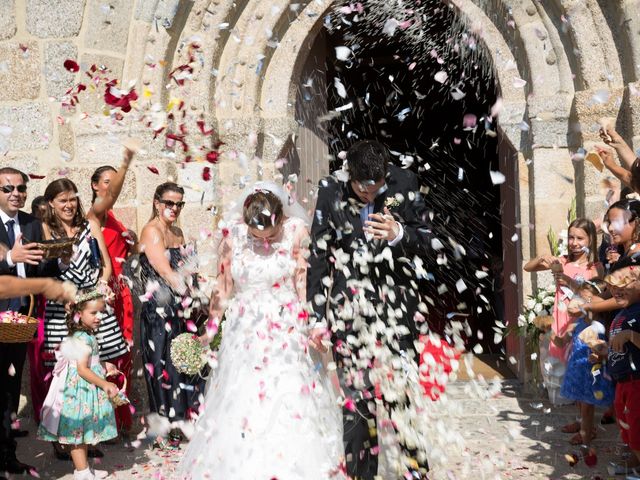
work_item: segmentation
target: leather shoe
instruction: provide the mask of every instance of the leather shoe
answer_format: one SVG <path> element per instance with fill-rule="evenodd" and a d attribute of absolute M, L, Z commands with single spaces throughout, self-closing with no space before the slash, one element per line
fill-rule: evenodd
<path fill-rule="evenodd" d="M 20 462 L 17 458 L 13 458 L 6 461 L 4 467 L 4 471 L 13 474 L 23 474 L 28 473 L 33 470 L 35 470 L 33 466 Z"/>

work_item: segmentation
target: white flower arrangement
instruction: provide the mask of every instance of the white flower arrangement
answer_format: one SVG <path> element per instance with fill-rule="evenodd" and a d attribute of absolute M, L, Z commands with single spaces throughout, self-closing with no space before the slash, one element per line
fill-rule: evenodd
<path fill-rule="evenodd" d="M 553 307 L 555 303 L 555 289 L 552 285 L 546 288 L 538 288 L 533 295 L 529 295 L 524 303 L 522 312 L 518 319 L 518 332 L 520 336 L 528 337 L 532 334 L 539 334 L 541 331 L 533 332 L 530 330 L 541 330 L 534 322 L 537 317 L 548 316 L 552 315 Z"/>

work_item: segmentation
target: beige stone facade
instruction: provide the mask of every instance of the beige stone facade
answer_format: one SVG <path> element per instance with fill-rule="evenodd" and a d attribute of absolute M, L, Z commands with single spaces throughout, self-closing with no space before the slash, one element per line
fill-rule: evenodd
<path fill-rule="evenodd" d="M 323 17 L 336 2 L 325 0 L 293 2 L 285 0 L 0 0 L 0 147 L 4 163 L 47 178 L 33 181 L 32 196 L 42 192 L 47 182 L 65 174 L 77 182 L 87 202 L 90 174 L 97 165 L 119 163 L 120 141 L 129 135 L 145 139 L 145 152 L 138 157 L 118 206 L 119 214 L 132 228 L 140 228 L 149 215 L 153 187 L 170 177 L 188 186 L 187 206 L 181 222 L 192 236 L 213 225 L 215 209 L 207 212 L 202 206 L 222 206 L 233 194 L 237 185 L 256 177 L 277 175 L 276 159 L 288 158 L 290 173 L 299 173 L 301 197 L 307 195 L 318 178 L 328 171 L 326 138 L 311 125 L 300 125 L 299 84 L 314 74 L 313 59 L 322 58 Z M 636 143 L 640 135 L 639 99 L 637 81 L 640 70 L 640 3 L 636 0 L 452 0 L 448 3 L 483 41 L 492 60 L 503 105 L 499 121 L 504 142 L 500 150 L 502 169 L 508 177 L 503 189 L 506 264 L 505 279 L 517 273 L 517 281 L 508 287 L 508 310 L 517 309 L 522 292 L 531 288 L 531 278 L 520 275 L 520 260 L 546 251 L 546 228 L 563 228 L 570 199 L 577 195 L 579 215 L 595 216 L 603 211 L 599 172 L 571 159 L 571 154 L 587 142 L 597 140 L 597 119 L 603 116 L 616 117 L 619 132 Z M 201 162 L 182 168 L 164 152 L 162 142 L 152 141 L 149 129 L 135 120 L 135 112 L 119 124 L 104 115 L 99 95 L 85 95 L 79 109 L 89 115 L 61 121 L 60 98 L 81 76 L 83 68 L 94 63 L 107 65 L 123 85 L 134 79 L 140 92 L 144 87 L 153 92 L 154 100 L 166 106 L 172 96 L 187 100 L 189 112 L 203 114 L 225 143 L 223 160 L 214 169 L 214 180 L 205 183 L 200 176 Z M 186 61 L 188 43 L 195 40 L 201 47 L 195 58 L 193 79 L 181 87 L 167 88 L 169 71 Z M 324 114 L 321 74 L 314 87 L 317 97 L 312 106 L 318 116 Z M 76 76 L 61 65 L 68 58 L 77 58 L 82 65 Z M 517 247 L 510 244 L 513 233 L 519 233 Z M 158 167 L 159 175 L 151 173 L 148 166 Z"/>

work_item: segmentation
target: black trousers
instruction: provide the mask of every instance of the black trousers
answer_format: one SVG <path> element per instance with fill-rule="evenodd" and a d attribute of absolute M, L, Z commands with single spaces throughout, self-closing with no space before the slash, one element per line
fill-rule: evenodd
<path fill-rule="evenodd" d="M 23 368 L 25 362 L 28 343 L 0 343 L 0 412 L 2 416 L 0 424 L 0 465 L 10 459 L 15 458 L 16 444 L 11 435 L 11 426 L 16 417 L 19 403 Z"/>
<path fill-rule="evenodd" d="M 343 436 L 345 451 L 347 472 L 351 478 L 358 480 L 374 480 L 378 470 L 378 444 L 376 420 L 376 415 L 370 411 L 369 404 L 374 408 L 373 400 L 361 400 L 356 403 L 355 411 L 343 409 L 343 419 L 344 431 Z M 417 460 L 417 451 L 408 448 L 400 442 L 401 453 L 408 457 Z M 428 462 L 422 464 L 418 463 L 418 470 L 425 472 L 429 470 Z M 385 404 L 390 416 L 395 404 Z"/>

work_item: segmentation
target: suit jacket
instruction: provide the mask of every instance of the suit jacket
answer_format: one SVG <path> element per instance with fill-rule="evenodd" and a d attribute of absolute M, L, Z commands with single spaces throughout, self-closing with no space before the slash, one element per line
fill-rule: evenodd
<path fill-rule="evenodd" d="M 411 172 L 390 164 L 386 179 L 387 190 L 375 199 L 373 212 L 382 212 L 386 205 L 396 220 L 403 225 L 404 233 L 402 240 L 395 246 L 389 247 L 386 241 L 366 241 L 360 213 L 364 205 L 353 191 L 349 181 L 343 182 L 332 176 L 325 178 L 320 182 L 316 209 L 311 232 L 311 249 L 307 279 L 307 298 L 311 301 L 317 319 L 333 323 L 347 300 L 353 301 L 355 288 L 360 291 L 359 298 L 363 298 L 378 311 L 368 317 L 377 317 L 388 323 L 390 316 L 408 328 L 412 339 L 418 332 L 418 327 L 413 319 L 419 303 L 417 280 L 421 265 L 421 259 L 430 253 L 432 236 L 428 220 L 428 212 L 420 193 L 418 178 Z M 340 339 L 350 329 L 347 324 L 346 332 L 334 331 L 334 338 Z"/>
<path fill-rule="evenodd" d="M 18 220 L 23 238 L 33 242 L 37 242 L 42 241 L 43 237 L 42 224 L 37 218 L 20 210 L 18 213 Z M 47 277 L 56 276 L 60 273 L 56 260 L 42 262 L 38 265 L 25 264 L 25 271 L 26 277 Z M 17 276 L 17 272 L 15 267 L 10 267 L 4 258 L 0 263 L 0 275 L 8 275 Z M 5 225 L 0 222 L 0 242 L 8 246 L 9 242 Z M 4 300 L 0 300 L 0 311 L 4 311 L 8 309 L 9 303 L 9 299 Z"/>

